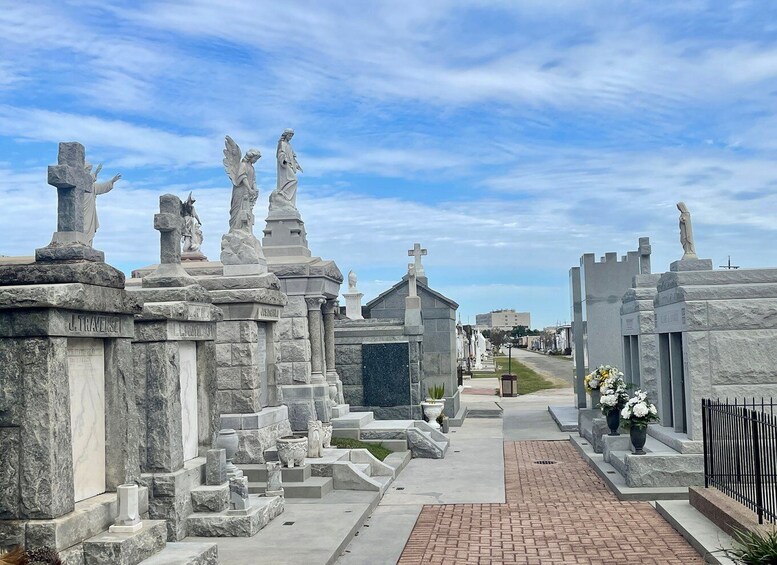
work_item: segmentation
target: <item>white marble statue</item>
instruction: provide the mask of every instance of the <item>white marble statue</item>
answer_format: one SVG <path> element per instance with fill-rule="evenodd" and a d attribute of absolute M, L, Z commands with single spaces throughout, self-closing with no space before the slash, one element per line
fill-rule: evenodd
<path fill-rule="evenodd" d="M 322 423 L 317 420 L 308 420 L 308 458 L 318 458 L 323 457 L 323 432 Z"/>
<path fill-rule="evenodd" d="M 680 232 L 680 239 L 684 252 L 682 260 L 698 258 L 695 249 L 695 245 L 692 226 L 691 215 L 686 206 L 683 202 L 677 203 L 677 207 L 680 212 L 679 222 Z"/>
<path fill-rule="evenodd" d="M 261 153 L 255 149 L 249 149 L 241 159 L 241 152 L 239 147 L 230 137 L 226 136 L 223 162 L 225 170 L 233 185 L 230 209 L 230 232 L 237 231 L 245 231 L 253 234 L 254 216 L 253 209 L 259 195 L 256 183 L 254 164 L 261 157 Z"/>
<path fill-rule="evenodd" d="M 296 209 L 296 197 L 298 184 L 297 173 L 303 171 L 297 160 L 297 157 L 292 147 L 290 142 L 294 134 L 293 129 L 286 129 L 281 136 L 278 142 L 276 155 L 277 159 L 277 183 L 276 190 L 271 194 L 270 201 L 271 209 L 276 207 Z"/>
<path fill-rule="evenodd" d="M 348 276 L 348 286 L 349 292 L 355 292 L 357 289 L 357 277 L 354 271 L 350 270 Z"/>
<path fill-rule="evenodd" d="M 121 174 L 119 173 L 109 180 L 104 182 L 97 182 L 97 177 L 102 169 L 102 164 L 98 164 L 97 168 L 92 173 L 92 165 L 87 162 L 84 167 L 86 171 L 92 178 L 92 183 L 91 190 L 87 189 L 84 193 L 83 201 L 84 221 L 84 232 L 88 245 L 92 245 L 95 234 L 99 227 L 99 223 L 96 211 L 96 197 L 109 192 L 113 189 L 116 182 L 121 179 Z"/>
<path fill-rule="evenodd" d="M 183 204 L 182 210 L 184 219 L 182 234 L 182 252 L 196 252 L 200 250 L 203 241 L 203 237 L 201 229 L 201 222 L 194 207 L 195 200 L 190 192 L 188 199 Z"/>

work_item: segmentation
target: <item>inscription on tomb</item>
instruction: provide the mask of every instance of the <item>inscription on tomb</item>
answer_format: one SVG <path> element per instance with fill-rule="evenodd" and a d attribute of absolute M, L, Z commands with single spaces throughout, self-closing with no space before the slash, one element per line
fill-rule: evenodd
<path fill-rule="evenodd" d="M 95 314 L 71 314 L 67 323 L 67 331 L 79 334 L 112 334 L 119 335 L 121 332 L 121 320 L 119 316 L 114 316 Z"/>
<path fill-rule="evenodd" d="M 171 322 L 170 327 L 170 333 L 173 338 L 199 339 L 213 339 L 214 335 L 213 324 L 209 323 L 205 324 L 196 322 Z"/>
<path fill-rule="evenodd" d="M 260 312 L 263 317 L 272 318 L 278 318 L 280 314 L 280 310 L 276 308 L 262 307 Z"/>

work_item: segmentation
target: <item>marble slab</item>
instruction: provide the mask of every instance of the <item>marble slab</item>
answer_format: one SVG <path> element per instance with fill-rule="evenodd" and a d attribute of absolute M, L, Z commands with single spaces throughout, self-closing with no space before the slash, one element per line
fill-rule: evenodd
<path fill-rule="evenodd" d="M 105 479 L 105 384 L 103 339 L 94 338 L 68 338 L 67 351 L 70 398 L 71 428 L 73 460 L 74 493 L 76 502 L 104 493 L 106 484 Z"/>
<path fill-rule="evenodd" d="M 179 341 L 181 399 L 182 417 L 182 431 L 184 462 L 198 456 L 198 427 L 197 366 L 196 343 L 192 341 Z"/>

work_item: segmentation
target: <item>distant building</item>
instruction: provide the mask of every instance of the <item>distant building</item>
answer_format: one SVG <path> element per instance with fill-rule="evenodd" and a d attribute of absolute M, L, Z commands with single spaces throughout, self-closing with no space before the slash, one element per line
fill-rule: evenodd
<path fill-rule="evenodd" d="M 531 317 L 529 312 L 517 312 L 511 309 L 504 309 L 500 310 L 495 310 L 486 314 L 476 314 L 476 325 L 491 328 L 509 330 L 517 326 L 524 326 L 531 329 Z"/>

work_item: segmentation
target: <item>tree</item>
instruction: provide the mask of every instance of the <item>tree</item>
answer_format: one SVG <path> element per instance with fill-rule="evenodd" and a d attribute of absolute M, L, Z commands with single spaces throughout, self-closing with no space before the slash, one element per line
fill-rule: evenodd
<path fill-rule="evenodd" d="M 490 339 L 494 353 L 495 353 L 500 349 L 502 345 L 508 341 L 508 333 L 505 331 L 497 329 L 492 329 L 490 332 Z"/>

